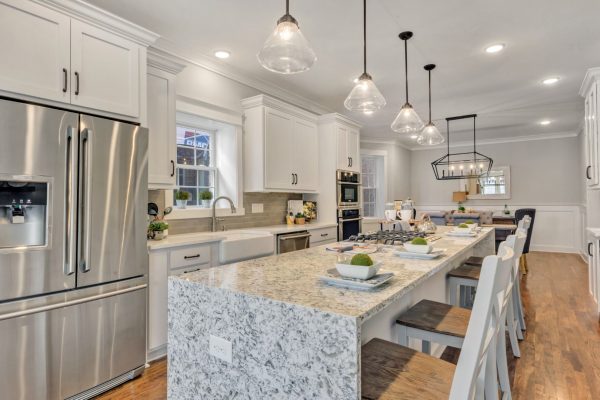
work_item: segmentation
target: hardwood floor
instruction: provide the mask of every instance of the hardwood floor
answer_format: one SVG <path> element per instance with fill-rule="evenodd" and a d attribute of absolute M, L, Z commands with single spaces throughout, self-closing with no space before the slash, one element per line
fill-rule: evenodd
<path fill-rule="evenodd" d="M 595 305 L 588 292 L 587 266 L 578 255 L 534 252 L 528 255 L 529 274 L 523 280 L 522 291 L 526 315 L 527 330 L 524 341 L 520 342 L 521 358 L 515 359 L 509 354 L 513 398 L 517 400 L 531 400 L 535 399 L 554 400 L 570 399 L 575 400 L 600 399 L 600 326 Z M 99 397 L 103 400 L 130 399 L 147 399 L 151 400 L 166 399 L 166 360 L 162 359 L 153 363 L 140 378 L 125 384 Z M 447 360 L 456 360 L 458 352 L 449 350 L 442 357 Z"/>

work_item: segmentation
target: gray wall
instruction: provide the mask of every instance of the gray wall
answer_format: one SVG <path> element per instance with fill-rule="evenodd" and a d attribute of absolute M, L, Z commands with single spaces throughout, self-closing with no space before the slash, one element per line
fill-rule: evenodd
<path fill-rule="evenodd" d="M 497 166 L 511 166 L 511 186 L 512 198 L 508 200 L 469 200 L 464 206 L 471 207 L 478 205 L 549 205 L 580 204 L 585 201 L 582 197 L 581 178 L 580 141 L 578 137 L 481 145 L 478 150 L 492 158 Z M 411 194 L 419 206 L 433 205 L 454 204 L 451 200 L 452 192 L 460 189 L 457 181 L 435 181 L 430 162 L 446 154 L 446 149 L 412 151 L 411 157 Z M 456 151 L 465 151 L 464 147 L 451 148 L 451 152 Z"/>

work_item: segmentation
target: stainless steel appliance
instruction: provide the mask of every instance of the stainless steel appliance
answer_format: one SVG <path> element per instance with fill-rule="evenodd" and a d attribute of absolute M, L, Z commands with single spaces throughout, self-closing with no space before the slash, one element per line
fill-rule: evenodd
<path fill-rule="evenodd" d="M 362 218 L 360 208 L 339 208 L 338 211 L 338 241 L 343 241 L 354 235 L 358 235 L 362 230 Z"/>
<path fill-rule="evenodd" d="M 301 250 L 309 248 L 309 244 L 310 234 L 308 231 L 298 231 L 300 232 L 286 233 L 277 235 L 277 254 L 280 254 L 298 250 Z"/>
<path fill-rule="evenodd" d="M 338 207 L 360 207 L 361 191 L 361 181 L 359 173 L 340 170 L 338 170 L 336 174 L 337 188 L 337 203 Z"/>
<path fill-rule="evenodd" d="M 371 233 L 359 234 L 351 236 L 346 240 L 351 242 L 396 245 L 400 245 L 417 237 L 425 238 L 427 237 L 429 241 L 437 240 L 436 237 L 429 235 L 425 232 L 411 231 L 380 231 Z"/>
<path fill-rule="evenodd" d="M 146 333 L 146 294 L 148 263 L 146 244 L 147 164 L 148 131 L 135 125 L 77 113 L 0 99 L 0 353 L 4 356 L 0 368 L 1 397 L 9 399 L 40 399 L 89 398 L 140 373 L 145 363 Z"/>

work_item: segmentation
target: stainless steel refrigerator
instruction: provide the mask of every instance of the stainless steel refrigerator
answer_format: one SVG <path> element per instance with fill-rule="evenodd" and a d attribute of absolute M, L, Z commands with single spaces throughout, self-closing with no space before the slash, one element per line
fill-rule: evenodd
<path fill-rule="evenodd" d="M 0 358 L 0 399 L 39 399 L 88 398 L 141 372 L 145 363 L 146 335 L 146 295 L 148 260 L 146 245 L 147 157 L 148 136 L 146 129 L 132 124 L 56 109 L 0 99 Z"/>

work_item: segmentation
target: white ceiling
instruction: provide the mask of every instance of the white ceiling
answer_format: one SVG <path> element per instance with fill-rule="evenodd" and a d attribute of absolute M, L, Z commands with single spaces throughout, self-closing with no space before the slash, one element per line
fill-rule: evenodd
<path fill-rule="evenodd" d="M 577 132 L 583 113 L 583 106 L 578 91 L 586 69 L 600 65 L 600 0 L 508 0 L 502 1 L 456 0 L 420 1 L 368 0 L 368 71 L 387 100 L 385 108 L 369 117 L 345 111 L 343 102 L 353 85 L 352 80 L 362 72 L 362 2 L 358 0 L 291 0 L 290 12 L 299 22 L 301 29 L 315 50 L 318 60 L 310 71 L 298 75 L 284 76 L 266 71 L 257 63 L 256 54 L 284 11 L 284 0 L 170 0 L 123 1 L 119 0 L 88 0 L 93 4 L 162 35 L 159 45 L 176 49 L 190 59 L 211 57 L 216 49 L 230 50 L 232 55 L 225 63 L 247 76 L 269 82 L 314 101 L 328 108 L 350 116 L 364 125 L 363 136 L 393 141 L 398 136 L 388 128 L 404 101 L 403 48 L 397 33 L 411 29 L 415 35 L 409 42 L 409 79 L 410 101 L 424 119 L 427 115 L 427 75 L 422 66 L 432 62 L 438 66 L 433 72 L 433 118 L 445 134 L 445 116 L 478 113 L 478 139 L 497 139 L 519 136 Z M 499 42 L 507 45 L 503 52 L 492 55 L 484 53 L 485 46 Z M 551 76 L 561 76 L 559 83 L 551 87 L 543 86 L 540 80 Z M 452 136 L 452 140 L 467 140 L 471 135 L 465 131 Z M 553 122 L 547 126 L 538 125 L 543 118 Z"/>

